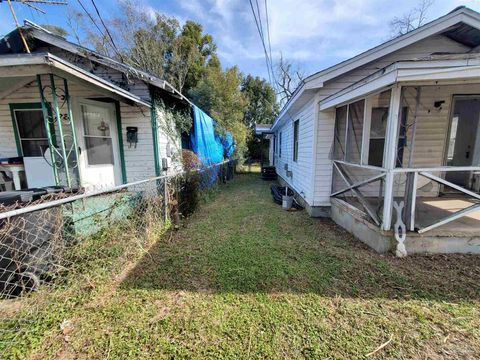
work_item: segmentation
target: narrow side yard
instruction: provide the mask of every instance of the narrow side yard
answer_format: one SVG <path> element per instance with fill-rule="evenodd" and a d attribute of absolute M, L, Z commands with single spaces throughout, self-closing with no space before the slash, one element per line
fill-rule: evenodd
<path fill-rule="evenodd" d="M 32 358 L 196 358 L 200 359 L 275 358 L 363 358 L 383 344 L 389 343 L 371 357 L 380 359 L 419 358 L 480 358 L 480 257 L 462 255 L 442 256 L 414 256 L 404 259 L 375 254 L 360 244 L 330 221 L 309 218 L 305 212 L 286 213 L 270 199 L 269 184 L 258 179 L 258 175 L 242 175 L 223 187 L 215 199 L 203 207 L 180 230 L 162 238 L 137 262 L 125 267 L 124 273 L 86 304 L 67 314 L 62 329 L 51 333 L 42 343 Z"/>

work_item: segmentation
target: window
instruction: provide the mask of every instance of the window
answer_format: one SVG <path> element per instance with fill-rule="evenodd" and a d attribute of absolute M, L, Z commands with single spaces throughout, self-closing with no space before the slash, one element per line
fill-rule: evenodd
<path fill-rule="evenodd" d="M 383 167 L 383 160 L 385 140 L 387 120 L 388 120 L 389 108 L 387 107 L 379 107 L 377 108 L 372 108 L 371 124 L 370 129 L 369 151 L 368 160 L 368 165 Z M 402 117 L 399 132 L 396 166 L 401 168 L 403 161 L 404 148 L 406 144 L 406 128 L 408 113 L 408 107 L 404 107 L 402 110 Z"/>
<path fill-rule="evenodd" d="M 346 143 L 346 161 L 359 164 L 361 159 L 364 115 L 365 101 L 361 100 L 354 103 L 348 105 L 348 127 Z"/>
<path fill-rule="evenodd" d="M 103 165 L 114 164 L 112 140 L 110 132 L 110 123 L 108 110 L 101 107 L 90 105 L 82 105 L 81 107 L 83 119 L 83 125 L 85 145 L 87 150 L 88 165 Z"/>
<path fill-rule="evenodd" d="M 347 112 L 348 106 L 346 105 L 336 109 L 336 113 L 335 117 L 336 119 L 335 123 L 334 138 L 334 143 L 333 160 L 345 160 L 345 141 L 347 121 Z"/>
<path fill-rule="evenodd" d="M 293 161 L 295 161 L 295 163 L 298 159 L 299 141 L 299 120 L 296 120 L 294 123 L 293 134 Z"/>
<path fill-rule="evenodd" d="M 370 133 L 369 150 L 368 163 L 369 165 L 382 167 L 383 163 L 384 146 L 385 142 L 386 126 L 388 118 L 389 108 L 387 107 L 380 107 L 378 108 L 372 108 L 371 122 Z"/>
<path fill-rule="evenodd" d="M 451 125 L 451 127 L 449 136 L 449 140 L 447 157 L 448 165 L 451 165 L 452 159 L 453 161 L 455 147 L 459 117 L 460 116 L 456 115 L 452 118 Z"/>
<path fill-rule="evenodd" d="M 281 157 L 282 153 L 282 132 L 280 132 L 279 135 L 279 157 Z"/>
<path fill-rule="evenodd" d="M 18 105 L 11 105 L 13 115 L 20 147 L 21 155 L 25 157 L 41 157 L 49 147 L 48 136 L 45 126 L 43 115 L 41 108 L 35 108 L 36 106 L 32 104 L 30 109 L 27 104 L 20 104 Z"/>
<path fill-rule="evenodd" d="M 340 107 L 336 109 L 336 117 L 334 135 L 334 145 L 333 158 L 336 160 L 343 160 L 354 163 L 360 163 L 361 158 L 365 102 L 363 99 L 354 103 Z"/>

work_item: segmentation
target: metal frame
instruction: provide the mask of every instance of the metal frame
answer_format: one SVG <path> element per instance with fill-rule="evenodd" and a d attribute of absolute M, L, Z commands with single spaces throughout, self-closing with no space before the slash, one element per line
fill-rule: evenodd
<path fill-rule="evenodd" d="M 60 150 L 57 149 L 57 145 L 53 138 L 51 133 L 47 130 L 49 147 L 54 175 L 56 185 L 60 185 L 59 171 L 62 170 L 65 172 L 67 186 L 71 188 L 73 184 L 72 179 L 77 178 L 77 185 L 80 185 L 80 172 L 78 146 L 77 141 L 70 97 L 67 80 L 63 78 L 63 95 L 59 97 L 65 102 L 59 107 L 59 99 L 58 90 L 55 83 L 55 74 L 44 74 L 49 76 L 49 85 L 42 85 L 42 74 L 37 74 L 37 82 L 40 95 L 42 111 L 46 128 L 50 129 L 52 125 L 59 132 L 60 144 Z M 66 125 L 70 127 L 72 141 L 69 147 L 67 148 L 63 126 Z M 50 88 L 52 103 L 48 102 L 46 96 L 46 90 Z M 60 112 L 60 107 L 66 105 L 67 114 L 63 116 Z M 73 169 L 77 169 L 76 175 Z"/>
<path fill-rule="evenodd" d="M 39 90 L 42 110 L 44 119 L 45 127 L 49 129 L 52 124 L 54 126 L 55 122 L 52 117 L 49 113 L 47 102 L 45 97 L 43 85 L 42 84 L 41 76 L 40 73 L 37 77 L 37 83 Z M 56 144 L 54 144 L 52 138 L 48 132 L 48 135 L 49 150 L 51 158 L 51 165 L 53 169 L 54 177 L 56 185 L 60 185 L 57 162 L 56 157 Z M 61 138 L 62 143 L 64 138 Z"/>

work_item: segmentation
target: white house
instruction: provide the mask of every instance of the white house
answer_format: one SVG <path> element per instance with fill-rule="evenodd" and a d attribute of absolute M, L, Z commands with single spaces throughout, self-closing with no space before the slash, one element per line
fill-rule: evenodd
<path fill-rule="evenodd" d="M 80 186 L 87 188 L 108 187 L 177 171 L 181 165 L 178 154 L 182 144 L 177 135 L 168 131 L 169 127 L 164 118 L 166 107 L 189 110 L 191 104 L 188 99 L 171 86 L 168 82 L 68 41 L 32 23 L 27 22 L 21 29 L 26 39 L 25 45 L 18 30 L 13 31 L 0 40 L 0 171 L 14 176 L 15 188 L 57 185 Z M 21 182 L 16 175 L 21 171 L 27 176 Z"/>
<path fill-rule="evenodd" d="M 465 7 L 459 7 L 448 14 L 402 36 L 393 39 L 343 62 L 307 77 L 297 89 L 268 132 L 275 135 L 271 143 L 277 173 L 303 201 L 311 216 L 330 216 L 339 224 L 378 251 L 387 251 L 396 248 L 399 255 L 416 252 L 480 252 L 480 125 L 480 14 Z M 394 210 L 403 205 L 403 211 Z"/>

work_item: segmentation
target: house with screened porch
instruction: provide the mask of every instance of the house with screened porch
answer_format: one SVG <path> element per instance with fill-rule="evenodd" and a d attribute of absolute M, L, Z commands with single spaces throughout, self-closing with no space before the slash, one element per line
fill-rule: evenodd
<path fill-rule="evenodd" d="M 393 39 L 343 62 L 307 77 L 300 85 L 267 132 L 271 138 L 272 161 L 280 178 L 292 189 L 311 215 L 328 217 L 379 252 L 396 251 L 399 256 L 421 252 L 443 252 L 480 253 L 480 14 L 465 7 L 461 7 L 415 30 Z"/>
<path fill-rule="evenodd" d="M 169 83 L 150 74 L 68 41 L 31 22 L 26 22 L 22 28 L 13 31 L 0 40 L 0 186 L 5 190 L 17 190 L 58 185 L 70 187 L 82 187 L 87 191 L 101 189 L 177 172 L 181 169 L 181 141 L 175 132 L 170 131 L 165 118 L 165 108 L 189 111 L 191 102 Z"/>

